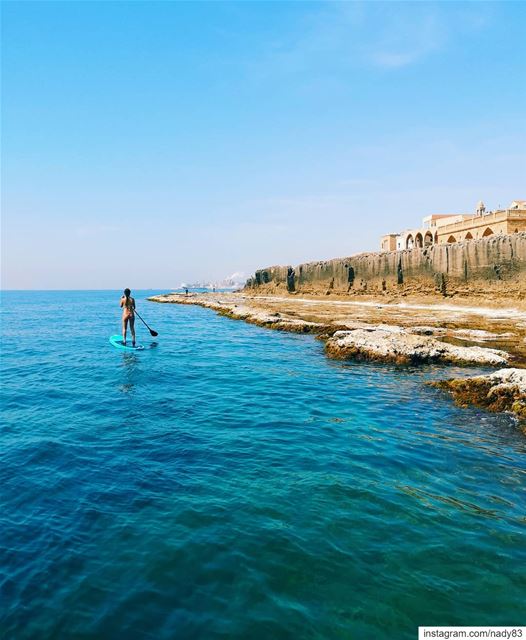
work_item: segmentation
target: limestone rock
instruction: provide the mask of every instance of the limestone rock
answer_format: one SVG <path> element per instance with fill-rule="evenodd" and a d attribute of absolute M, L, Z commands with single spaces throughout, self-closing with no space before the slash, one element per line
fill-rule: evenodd
<path fill-rule="evenodd" d="M 408 363 L 440 362 L 449 363 L 502 365 L 508 362 L 508 354 L 500 350 L 490 349 L 475 346 L 471 347 L 455 346 L 425 335 L 416 335 L 401 327 L 393 325 L 378 325 L 367 329 L 358 329 L 347 331 L 339 331 L 327 340 L 326 347 L 327 353 L 333 357 L 383 361 L 403 364 Z"/>

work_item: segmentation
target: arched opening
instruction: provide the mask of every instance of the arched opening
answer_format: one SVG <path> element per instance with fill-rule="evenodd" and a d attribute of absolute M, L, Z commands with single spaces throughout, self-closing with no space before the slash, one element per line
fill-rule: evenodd
<path fill-rule="evenodd" d="M 424 240 L 424 246 L 427 247 L 432 245 L 433 243 L 433 236 L 431 232 L 429 231 L 425 233 Z"/>
<path fill-rule="evenodd" d="M 406 239 L 406 248 L 408 249 L 412 249 L 414 245 L 414 240 L 412 234 L 409 234 Z"/>
<path fill-rule="evenodd" d="M 438 244 L 439 240 L 438 239 L 438 232 L 435 232 L 434 241 L 435 244 Z"/>
<path fill-rule="evenodd" d="M 465 240 L 472 240 L 473 238 L 472 234 L 469 232 L 468 231 L 465 237 Z"/>
<path fill-rule="evenodd" d="M 514 233 L 518 233 L 519 231 L 517 227 L 514 231 Z"/>
<path fill-rule="evenodd" d="M 418 248 L 422 248 L 423 246 L 423 238 L 421 233 L 417 233 L 415 236 L 415 246 Z"/>
<path fill-rule="evenodd" d="M 447 243 L 454 243 L 456 242 L 456 238 L 452 235 L 450 235 L 447 241 Z"/>
<path fill-rule="evenodd" d="M 494 232 L 488 226 L 484 232 L 482 237 L 487 237 L 491 235 L 493 235 Z"/>

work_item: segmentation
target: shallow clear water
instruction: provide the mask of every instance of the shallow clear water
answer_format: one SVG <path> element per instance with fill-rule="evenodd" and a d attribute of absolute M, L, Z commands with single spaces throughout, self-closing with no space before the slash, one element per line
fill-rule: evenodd
<path fill-rule="evenodd" d="M 428 368 L 414 369 L 326 360 L 321 343 L 311 337 L 275 332 L 224 318 L 201 308 L 145 303 L 146 291 L 136 295 L 140 312 L 160 335 L 154 342 L 138 324 L 139 339 L 147 348 L 139 353 L 118 352 L 107 341 L 119 328 L 118 293 L 106 292 L 3 292 L 2 395 L 3 424 L 0 439 L 0 478 L 1 628 L 8 639 L 337 638 L 416 638 L 418 625 L 516 625 L 525 622 L 526 564 L 526 439 L 510 417 L 456 408 L 447 396 L 422 384 L 429 378 L 450 375 L 452 369 Z"/>

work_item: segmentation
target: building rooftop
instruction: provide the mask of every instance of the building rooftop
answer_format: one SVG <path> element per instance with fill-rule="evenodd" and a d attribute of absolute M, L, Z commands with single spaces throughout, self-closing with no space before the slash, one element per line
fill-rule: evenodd
<path fill-rule="evenodd" d="M 437 219 L 454 216 L 458 215 L 460 214 L 430 214 L 423 219 L 426 220 L 432 220 Z"/>

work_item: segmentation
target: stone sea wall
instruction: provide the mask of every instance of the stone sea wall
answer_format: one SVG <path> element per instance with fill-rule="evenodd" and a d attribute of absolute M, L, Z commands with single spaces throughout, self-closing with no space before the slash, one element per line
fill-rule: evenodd
<path fill-rule="evenodd" d="M 366 253 L 344 258 L 301 264 L 297 266 L 276 266 L 257 270 L 253 278 L 247 280 L 247 289 L 265 290 L 271 292 L 276 289 L 283 291 L 319 294 L 342 294 L 387 292 L 453 295 L 485 296 L 489 293 L 521 300 L 526 300 L 526 232 L 509 235 L 497 235 L 483 239 L 451 244 L 442 244 L 419 249 L 378 253 Z"/>

